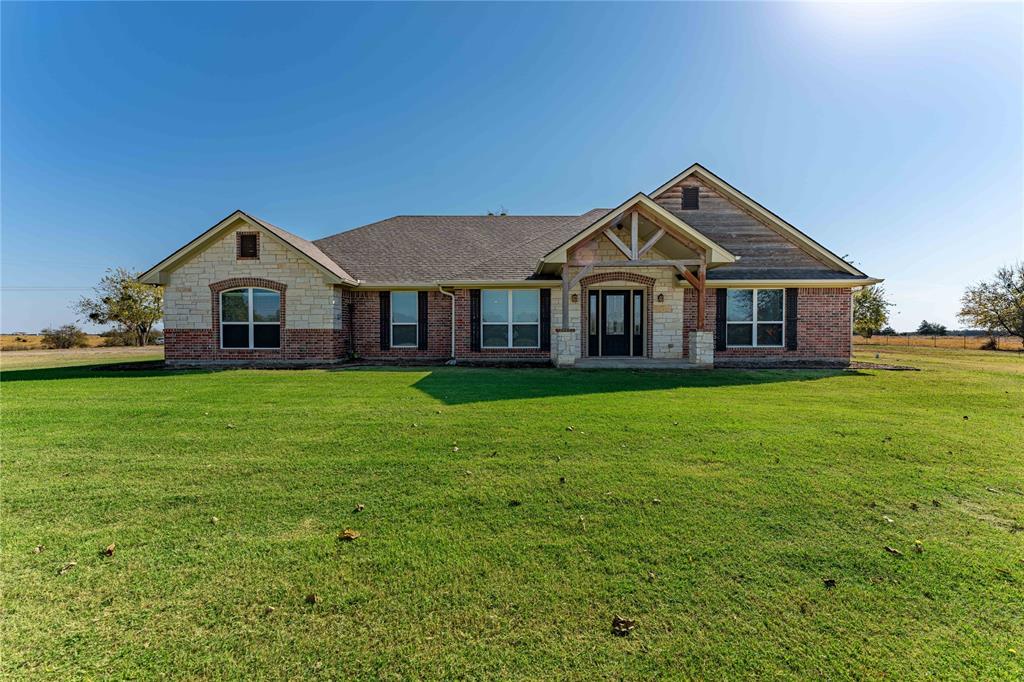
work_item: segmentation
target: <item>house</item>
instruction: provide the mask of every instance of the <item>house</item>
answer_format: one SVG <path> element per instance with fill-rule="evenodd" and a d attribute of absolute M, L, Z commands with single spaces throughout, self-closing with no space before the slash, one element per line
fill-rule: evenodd
<path fill-rule="evenodd" d="M 852 290 L 881 281 L 870 277 L 696 163 L 648 194 L 637 193 L 613 209 L 594 209 L 580 215 L 398 216 L 310 242 L 245 212 L 236 211 L 141 275 L 141 281 L 165 287 L 165 351 L 168 364 L 235 363 L 326 363 L 355 357 L 383 361 L 542 363 L 594 366 L 609 358 L 632 358 L 634 363 L 712 365 L 846 365 L 851 353 Z"/>

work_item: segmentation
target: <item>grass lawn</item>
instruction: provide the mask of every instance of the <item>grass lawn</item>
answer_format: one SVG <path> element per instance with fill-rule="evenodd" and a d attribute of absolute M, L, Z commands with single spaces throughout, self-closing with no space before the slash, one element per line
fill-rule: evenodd
<path fill-rule="evenodd" d="M 462 369 L 171 372 L 5 366 L 2 376 L 2 677 L 281 678 L 752 678 L 1021 679 L 1024 675 L 1024 531 L 1024 355 L 1007 353 L 871 347 L 859 359 L 918 365 L 923 372 L 849 371 L 665 372 Z M 637 619 L 631 636 L 611 635 L 614 615 Z M 362 533 L 354 542 L 337 539 L 346 527 Z"/>

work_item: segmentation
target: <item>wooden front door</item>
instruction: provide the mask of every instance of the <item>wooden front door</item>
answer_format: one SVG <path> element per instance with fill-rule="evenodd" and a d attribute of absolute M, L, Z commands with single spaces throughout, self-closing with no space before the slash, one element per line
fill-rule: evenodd
<path fill-rule="evenodd" d="M 601 356 L 627 356 L 631 354 L 631 337 L 632 333 L 631 314 L 632 292 L 621 290 L 603 290 L 601 294 L 602 298 L 600 331 L 602 336 L 601 343 Z"/>

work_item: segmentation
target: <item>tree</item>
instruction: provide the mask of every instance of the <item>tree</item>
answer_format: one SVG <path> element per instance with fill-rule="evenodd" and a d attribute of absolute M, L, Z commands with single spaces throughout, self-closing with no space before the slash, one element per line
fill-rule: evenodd
<path fill-rule="evenodd" d="M 881 335 L 886 336 L 893 336 L 897 335 L 896 330 L 890 326 L 885 326 L 880 332 Z"/>
<path fill-rule="evenodd" d="M 42 337 L 41 345 L 46 348 L 67 349 L 87 346 L 87 335 L 82 329 L 73 324 L 68 324 L 57 328 L 46 328 L 41 331 Z"/>
<path fill-rule="evenodd" d="M 926 320 L 922 320 L 917 330 L 917 333 L 922 335 L 941 336 L 945 336 L 948 331 L 946 326 L 939 323 L 931 323 Z"/>
<path fill-rule="evenodd" d="M 143 284 L 137 280 L 137 274 L 123 268 L 107 269 L 106 274 L 95 289 L 96 298 L 83 297 L 75 306 L 76 311 L 87 316 L 89 320 L 97 324 L 113 324 L 120 330 L 131 335 L 135 345 L 145 345 L 150 336 L 153 325 L 161 319 L 163 293 L 160 287 Z"/>
<path fill-rule="evenodd" d="M 854 294 L 853 328 L 855 333 L 866 338 L 870 338 L 888 323 L 888 309 L 894 305 L 885 299 L 886 292 L 882 286 L 869 286 L 861 289 Z"/>
<path fill-rule="evenodd" d="M 962 297 L 959 318 L 972 326 L 985 329 L 991 334 L 1000 331 L 1013 336 L 1020 336 L 1024 343 L 1024 261 L 1011 266 L 998 268 L 994 280 L 984 282 L 968 287 Z"/>

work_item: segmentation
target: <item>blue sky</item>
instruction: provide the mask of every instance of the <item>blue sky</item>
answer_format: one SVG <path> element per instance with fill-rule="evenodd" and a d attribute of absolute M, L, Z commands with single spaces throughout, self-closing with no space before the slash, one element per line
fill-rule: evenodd
<path fill-rule="evenodd" d="M 963 287 L 1024 256 L 1022 61 L 1021 5 L 651 4 L 3 4 L 2 9 L 2 158 L 2 330 L 33 330 L 75 319 L 67 305 L 94 284 L 108 265 L 145 269 L 238 207 L 311 239 L 402 213 L 481 213 L 504 206 L 514 213 L 574 213 L 618 203 L 638 190 L 650 191 L 696 160 L 873 275 L 886 278 L 898 329 L 914 328 L 923 317 L 953 325 Z"/>

